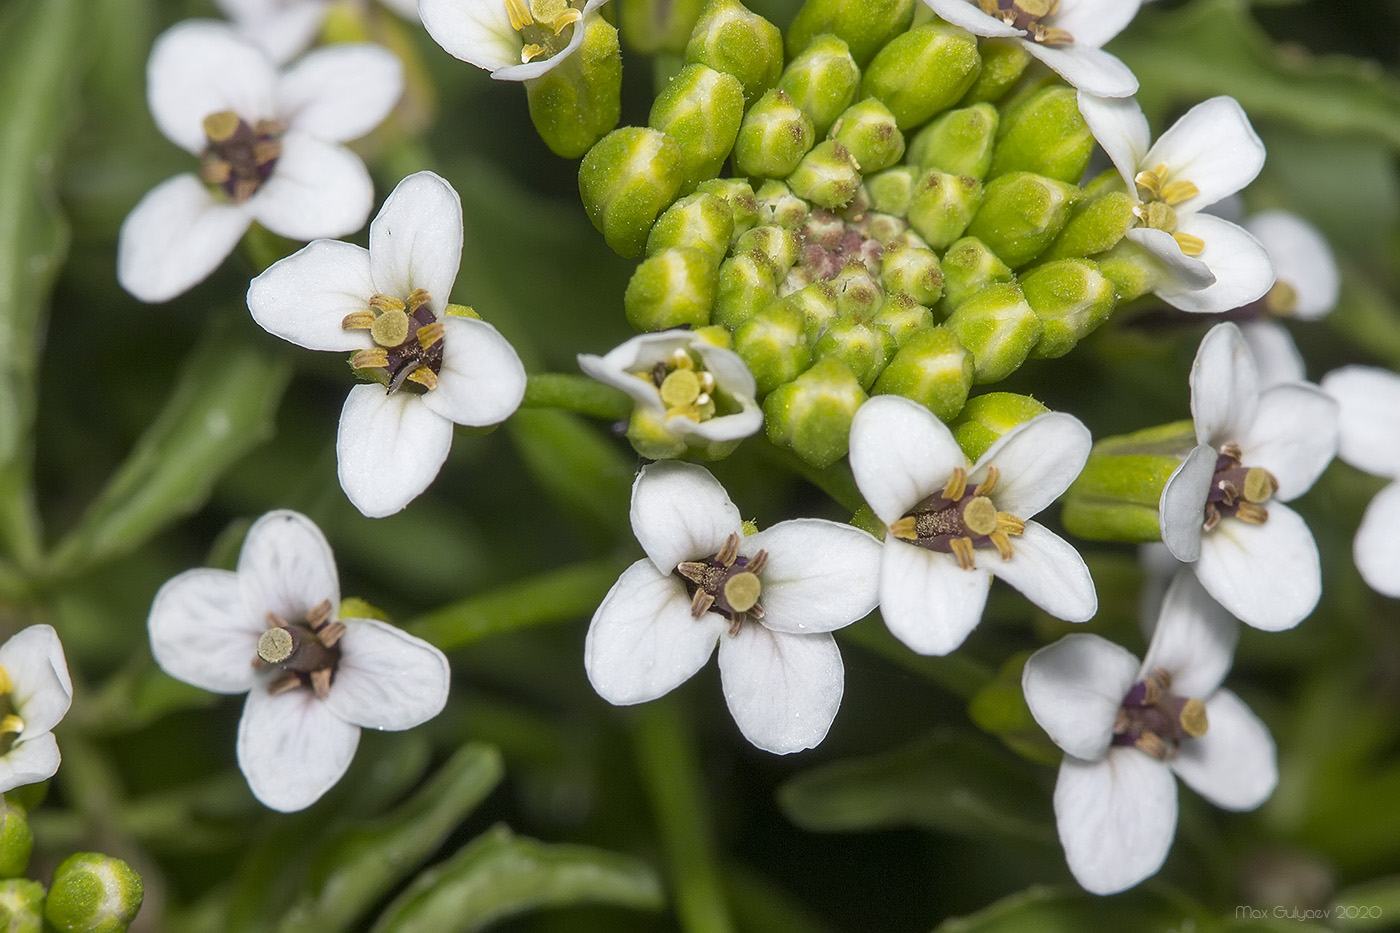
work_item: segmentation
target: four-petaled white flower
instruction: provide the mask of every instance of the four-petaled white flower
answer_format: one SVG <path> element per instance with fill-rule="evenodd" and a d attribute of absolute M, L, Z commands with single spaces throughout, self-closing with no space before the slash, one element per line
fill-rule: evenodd
<path fill-rule="evenodd" d="M 147 303 L 169 300 L 206 278 L 230 253 L 254 220 L 275 234 L 298 240 L 350 234 L 362 227 L 373 204 L 373 186 L 363 162 L 341 143 L 361 137 L 379 124 L 397 102 L 403 87 L 401 64 L 391 53 L 374 45 L 339 45 L 313 52 L 281 74 L 263 52 L 221 22 L 187 20 L 164 32 L 156 41 L 147 66 L 147 99 L 157 126 L 166 137 L 201 160 L 200 172 L 179 174 L 149 191 L 123 221 L 118 241 L 118 280 L 127 291 Z"/>
<path fill-rule="evenodd" d="M 1312 611 L 1321 595 L 1318 547 L 1299 514 L 1282 505 L 1307 491 L 1337 453 L 1337 404 L 1315 385 L 1286 383 L 1263 390 L 1250 352 L 1235 324 L 1225 323 L 1213 327 L 1202 341 L 1190 374 L 1192 413 L 1197 444 L 1167 481 L 1159 505 L 1161 538 L 1177 559 L 1190 563 L 1207 591 L 1237 617 L 1256 628 L 1272 631 L 1292 628 Z"/>
<path fill-rule="evenodd" d="M 21 786 L 46 780 L 55 774 L 60 764 L 60 751 L 51 731 L 68 712 L 72 699 L 72 685 L 62 646 L 54 629 L 45 623 L 22 629 L 0 646 L 0 725 L 0 794 Z"/>
<path fill-rule="evenodd" d="M 583 22 L 607 0 L 438 0 L 420 0 L 419 11 L 425 29 L 442 48 L 454 57 L 489 71 L 493 79 L 523 81 L 539 77 L 558 65 L 577 50 L 584 38 Z"/>
<path fill-rule="evenodd" d="M 756 747 L 782 755 L 816 746 L 825 736 L 841 703 L 845 668 L 831 632 L 867 615 L 876 605 L 879 545 L 870 535 L 851 526 L 818 519 L 796 519 L 744 536 L 740 514 L 719 483 L 701 466 L 666 460 L 644 467 L 633 486 L 631 512 L 633 529 L 647 556 L 624 571 L 592 618 L 585 643 L 585 666 L 590 681 L 601 697 L 618 706 L 655 700 L 687 680 L 703 666 L 719 644 L 718 661 L 726 702 L 743 735 Z"/>
<path fill-rule="evenodd" d="M 1233 811 L 1253 810 L 1267 799 L 1277 782 L 1276 751 L 1268 729 L 1233 692 L 1219 687 L 1231 665 L 1239 625 L 1205 593 L 1190 571 L 1181 571 L 1168 589 L 1145 661 L 1096 634 L 1071 634 L 1033 654 L 1023 670 L 1023 691 L 1032 715 L 1065 753 L 1053 797 L 1058 831 L 1071 873 L 1087 891 L 1107 895 L 1133 886 L 1159 870 L 1171 845 L 1177 821 L 1177 792 L 1173 774 L 1215 805 Z"/>
<path fill-rule="evenodd" d="M 307 517 L 287 510 L 265 514 L 249 529 L 235 572 L 204 568 L 187 571 L 169 580 L 156 594 L 147 622 L 155 661 L 172 677 L 218 694 L 248 693 L 237 734 L 237 760 L 254 794 L 266 807 L 285 812 L 303 809 L 318 800 L 346 772 L 358 744 L 360 727 L 396 731 L 412 728 L 437 715 L 445 705 L 449 687 L 449 665 L 441 651 L 422 640 L 374 619 L 335 619 L 340 605 L 339 581 L 332 552 L 320 530 Z"/>
<path fill-rule="evenodd" d="M 1089 432 L 1075 417 L 1061 413 L 1045 413 L 1006 432 L 971 466 L 947 427 L 924 407 L 898 396 L 878 396 L 863 404 L 854 417 L 850 439 L 850 463 L 858 487 L 874 514 L 887 526 L 880 579 L 880 611 L 891 632 L 917 653 L 943 655 L 958 647 L 979 623 L 993 574 L 1002 578 L 1047 612 L 1066 621 L 1082 622 L 1096 614 L 1097 600 L 1092 578 L 1075 548 L 1031 518 L 1057 499 L 1081 472 L 1092 446 Z"/>
<path fill-rule="evenodd" d="M 1262 297 L 1275 282 L 1273 266 L 1264 247 L 1243 228 L 1202 210 L 1252 182 L 1264 164 L 1265 149 L 1239 104 L 1232 97 L 1215 97 L 1192 108 L 1153 144 L 1147 121 L 1135 99 L 1102 99 L 1080 91 L 1079 107 L 1093 134 L 1125 180 L 1129 193 L 1140 201 L 1134 209 L 1139 226 L 1129 230 L 1125 237 L 1147 250 L 1161 265 L 1161 278 L 1154 291 L 1164 301 L 1185 311 L 1220 312 L 1240 307 Z"/>
<path fill-rule="evenodd" d="M 1321 388 L 1339 403 L 1340 441 L 1338 455 L 1346 462 L 1366 472 L 1396 480 L 1379 492 L 1367 507 L 1354 540 L 1353 555 L 1357 568 L 1369 586 L 1387 596 L 1400 597 L 1400 374 L 1373 367 L 1353 365 L 1332 371 L 1322 381 Z"/>
<path fill-rule="evenodd" d="M 923 0 L 940 18 L 982 37 L 1019 37 L 1027 50 L 1073 86 L 1100 97 L 1113 98 L 1130 96 L 1138 90 L 1138 81 L 1126 64 L 1100 48 L 1125 28 L 1138 12 L 1141 0 Z"/>
<path fill-rule="evenodd" d="M 305 50 L 314 41 L 336 0 L 215 0 L 216 4 L 233 23 L 240 33 L 261 48 L 276 62 L 283 63 Z M 416 22 L 418 18 L 416 0 L 378 0 L 402 17 Z"/>
<path fill-rule="evenodd" d="M 449 452 L 455 424 L 481 426 L 499 423 L 515 411 L 523 397 L 527 376 L 513 347 L 490 325 L 476 318 L 445 314 L 464 246 L 461 202 L 452 186 L 434 173 L 420 172 L 401 180 L 370 225 L 370 249 L 339 241 L 319 240 L 275 264 L 251 282 L 247 302 L 255 320 L 268 331 L 307 349 L 353 352 L 352 366 L 372 381 L 351 389 L 341 414 L 337 444 L 339 480 L 349 499 L 366 516 L 381 517 L 400 511 L 434 480 Z"/>

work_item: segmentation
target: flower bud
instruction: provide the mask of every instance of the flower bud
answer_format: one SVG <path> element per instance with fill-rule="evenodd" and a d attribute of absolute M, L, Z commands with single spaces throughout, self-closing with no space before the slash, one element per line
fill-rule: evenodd
<path fill-rule="evenodd" d="M 715 323 L 732 329 L 756 315 L 777 300 L 777 282 L 775 267 L 765 256 L 748 253 L 738 253 L 725 260 L 720 267 L 713 313 Z"/>
<path fill-rule="evenodd" d="M 1049 411 L 1047 407 L 1032 397 L 1008 392 L 984 393 L 971 400 L 949 427 L 964 453 L 971 460 L 978 459 L 1002 436 L 1017 426 Z"/>
<path fill-rule="evenodd" d="M 931 22 L 899 35 L 881 49 L 865 71 L 862 82 L 862 94 L 879 98 L 894 115 L 900 130 L 909 130 L 956 103 L 972 85 L 981 67 L 976 39 L 964 29 L 939 22 Z"/>
<path fill-rule="evenodd" d="M 999 381 L 1020 367 L 1040 338 L 1043 326 L 1019 288 L 1014 283 L 988 285 L 965 301 L 949 316 L 946 325 L 973 356 L 974 382 L 984 384 Z"/>
<path fill-rule="evenodd" d="M 816 140 L 811 120 L 782 89 L 776 88 L 767 92 L 752 106 L 744 117 L 733 151 L 735 169 L 743 175 L 765 178 L 783 178 L 791 174 Z"/>
<path fill-rule="evenodd" d="M 793 193 L 791 189 L 781 181 L 770 180 L 761 185 L 755 197 L 758 208 L 758 224 L 773 224 L 795 230 L 801 227 L 806 221 L 811 211 L 809 204 Z"/>
<path fill-rule="evenodd" d="M 619 20 L 622 37 L 630 49 L 642 54 L 653 55 L 659 52 L 681 55 L 707 0 L 630 0 L 620 5 Z"/>
<path fill-rule="evenodd" d="M 979 50 L 982 57 L 982 68 L 976 81 L 960 102 L 965 106 L 986 102 L 996 103 L 1000 101 L 1018 82 L 1033 59 L 1020 38 L 982 38 L 979 44 Z"/>
<path fill-rule="evenodd" d="M 856 378 L 842 361 L 833 356 L 819 361 L 797 378 L 769 393 L 763 406 L 768 437 L 776 444 L 789 447 L 807 462 L 819 468 L 828 466 L 847 453 L 851 422 L 857 409 L 868 398 Z"/>
<path fill-rule="evenodd" d="M 813 347 L 813 356 L 819 360 L 833 358 L 841 360 L 855 377 L 861 388 L 868 392 L 895 351 L 895 340 L 887 331 L 859 315 L 842 315 L 832 322 Z"/>
<path fill-rule="evenodd" d="M 600 16 L 592 16 L 577 28 L 584 28 L 584 39 L 575 53 L 541 76 L 525 81 L 530 116 L 537 132 L 555 154 L 567 159 L 579 158 L 604 135 L 615 127 L 620 118 L 621 96 L 621 59 L 617 29 Z"/>
<path fill-rule="evenodd" d="M 944 249 L 961 237 L 978 211 L 983 199 L 982 185 L 975 177 L 961 175 L 954 175 L 931 169 L 922 175 L 917 183 L 909 206 L 908 219 L 915 231 L 935 250 Z"/>
<path fill-rule="evenodd" d="M 624 309 L 628 322 L 638 331 L 655 331 L 681 326 L 703 326 L 709 323 L 711 309 L 715 301 L 719 270 L 708 253 L 695 249 L 673 248 L 659 252 L 640 263 L 631 278 L 624 296 Z"/>
<path fill-rule="evenodd" d="M 752 227 L 758 221 L 759 207 L 754 191 L 748 183 L 741 179 L 711 179 L 700 184 L 697 188 L 698 193 L 709 194 L 724 200 L 730 207 L 734 227 L 731 236 L 731 241 Z"/>
<path fill-rule="evenodd" d="M 751 101 L 776 84 L 783 67 L 783 37 L 778 28 L 764 18 L 753 13 L 737 0 L 713 0 L 704 9 L 685 49 L 685 62 L 693 64 L 703 64 L 737 78 L 743 87 L 745 101 Z"/>
<path fill-rule="evenodd" d="M 759 396 L 767 393 L 798 376 L 811 364 L 811 354 L 806 340 L 805 325 L 801 312 L 790 304 L 779 302 L 769 306 L 744 322 L 734 332 L 734 350 L 749 367 L 755 378 Z"/>
<path fill-rule="evenodd" d="M 123 933 L 136 916 L 142 903 L 144 891 L 141 877 L 122 860 L 97 853 L 77 853 L 62 861 L 55 872 L 44 911 L 48 923 L 59 930 L 81 933 Z"/>
<path fill-rule="evenodd" d="M 1104 322 L 1115 307 L 1116 296 L 1113 284 L 1101 274 L 1092 261 L 1067 259 L 1042 264 L 1020 277 L 1019 284 L 1027 301 L 1041 320 L 1043 327 L 1042 337 L 1030 355 L 1036 358 L 1056 358 L 1069 352 L 1081 340 Z"/>
<path fill-rule="evenodd" d="M 1079 192 L 1076 186 L 1026 172 L 1013 172 L 997 177 L 987 184 L 980 208 L 967 229 L 968 234 L 979 238 L 1014 270 L 1028 262 L 1048 247 L 1065 225 Z"/>
<path fill-rule="evenodd" d="M 1000 117 L 994 106 L 985 103 L 971 107 L 948 111 L 935 119 L 918 133 L 911 142 L 907 160 L 923 169 L 933 169 L 955 175 L 966 175 L 980 180 L 985 178 L 992 163 Z"/>
<path fill-rule="evenodd" d="M 863 263 L 856 261 L 849 261 L 830 282 L 835 298 L 838 315 L 847 318 L 870 319 L 883 301 L 882 289 Z"/>
<path fill-rule="evenodd" d="M 863 185 L 864 194 L 869 201 L 872 210 L 903 217 L 907 214 L 920 173 L 909 165 L 899 165 L 875 174 L 866 176 Z"/>
<path fill-rule="evenodd" d="M 832 129 L 833 137 L 850 151 L 861 171 L 868 174 L 888 167 L 898 162 L 905 152 L 905 142 L 892 114 L 887 107 L 875 98 L 867 98 L 845 110 Z"/>
<path fill-rule="evenodd" d="M 1160 539 L 1159 502 L 1168 479 L 1195 444 L 1194 427 L 1190 421 L 1181 421 L 1103 440 L 1095 444 L 1085 467 L 1065 495 L 1061 518 L 1066 529 L 1076 536 L 1093 540 L 1143 543 Z"/>
<path fill-rule="evenodd" d="M 882 329 L 892 337 L 896 347 L 901 347 L 916 334 L 934 326 L 933 316 L 929 308 L 919 303 L 907 294 L 887 294 L 885 299 L 873 320 L 874 324 Z"/>
<path fill-rule="evenodd" d="M 1097 196 L 1082 200 L 1074 206 L 1069 219 L 1060 234 L 1041 257 L 1047 259 L 1072 258 L 1092 256 L 1112 248 L 1137 221 L 1133 212 L 1136 201 L 1124 191 L 1105 191 Z"/>
<path fill-rule="evenodd" d="M 887 293 L 896 296 L 907 296 L 916 304 L 932 307 L 943 295 L 943 273 L 937 255 L 927 248 L 897 241 L 885 249 L 882 257 L 881 282 Z"/>
<path fill-rule="evenodd" d="M 816 37 L 786 67 L 779 80 L 779 86 L 813 123 L 815 138 L 823 138 L 839 116 L 853 103 L 860 81 L 860 71 L 845 42 L 833 35 L 823 34 Z"/>
<path fill-rule="evenodd" d="M 44 933 L 45 890 L 39 882 L 21 878 L 0 881 L 0 922 L 4 923 L 5 933 Z M 124 926 L 115 929 L 125 930 Z"/>
<path fill-rule="evenodd" d="M 716 176 L 734 145 L 744 113 L 743 88 L 735 77 L 698 64 L 684 66 L 657 96 L 650 113 L 649 125 L 665 133 L 680 144 L 683 169 L 682 191 L 690 191 L 702 181 Z"/>
<path fill-rule="evenodd" d="M 1113 283 L 1119 302 L 1126 303 L 1154 290 L 1163 273 L 1158 262 L 1149 252 L 1130 240 L 1124 239 L 1107 251 L 1095 256 L 1095 261 L 1101 273 Z"/>
<path fill-rule="evenodd" d="M 838 315 L 836 289 L 830 280 L 824 280 L 810 283 L 780 299 L 779 303 L 796 311 L 804 323 L 804 338 L 809 345 L 814 345 Z"/>
<path fill-rule="evenodd" d="M 715 195 L 697 192 L 678 201 L 664 212 L 650 231 L 646 246 L 646 255 L 650 257 L 668 249 L 679 248 L 699 250 L 709 256 L 716 267 L 728 252 L 734 229 L 733 211 L 728 203 Z"/>
<path fill-rule="evenodd" d="M 12 878 L 24 875 L 33 846 L 34 838 L 28 823 L 25 810 L 7 798 L 0 797 L 0 878 Z"/>
<path fill-rule="evenodd" d="M 946 311 L 954 310 L 969 298 L 990 284 L 1011 282 L 1014 278 L 1012 271 L 984 244 L 974 237 L 965 237 L 947 249 L 942 257 L 943 289 L 942 305 Z"/>
<path fill-rule="evenodd" d="M 800 197 L 819 206 L 835 209 L 847 205 L 861 185 L 862 178 L 859 168 L 848 149 L 836 140 L 827 140 L 814 148 L 803 158 L 797 168 L 787 179 L 788 187 Z"/>
<path fill-rule="evenodd" d="M 1013 107 L 1002 117 L 991 174 L 996 176 L 1015 171 L 1029 172 L 1074 185 L 1082 178 L 1096 143 L 1078 108 L 1076 91 L 1068 86 L 1052 85 L 1039 91 Z"/>
<path fill-rule="evenodd" d="M 589 150 L 582 160 L 579 171 L 580 194 L 588 216 L 613 250 L 625 257 L 634 257 L 642 251 L 651 227 L 657 216 L 677 198 L 682 177 L 684 158 L 679 144 L 664 133 L 651 128 L 623 127 L 609 133 Z"/>
<path fill-rule="evenodd" d="M 823 34 L 828 33 L 840 39 L 847 45 L 854 60 L 862 66 L 870 61 L 883 46 L 910 26 L 917 5 L 916 0 L 807 0 L 794 19 L 787 32 L 788 52 L 794 56 Z"/>

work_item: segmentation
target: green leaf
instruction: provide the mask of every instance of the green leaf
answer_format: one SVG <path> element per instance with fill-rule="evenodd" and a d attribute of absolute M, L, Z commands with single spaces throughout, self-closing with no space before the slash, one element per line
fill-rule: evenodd
<path fill-rule="evenodd" d="M 1197 905 L 1161 893 L 1141 889 L 1113 898 L 1102 898 L 1071 888 L 1035 886 L 1004 898 L 974 914 L 947 920 L 935 928 L 935 933 L 1082 933 L 1089 930 L 1120 931 L 1150 931 L 1154 933 L 1192 929 L 1202 932 L 1219 929 Z"/>
<path fill-rule="evenodd" d="M 628 533 L 628 505 L 634 472 L 631 460 L 582 418 L 569 412 L 540 409 L 521 409 L 506 424 L 506 428 L 535 480 L 560 508 L 571 514 L 587 529 L 603 529 L 615 537 L 626 537 Z"/>
<path fill-rule="evenodd" d="M 372 929 L 374 933 L 461 933 L 483 929 L 497 920 L 539 908 L 591 903 L 610 904 L 642 910 L 659 910 L 664 903 L 659 879 L 648 865 L 630 856 L 579 845 L 552 845 L 516 835 L 500 825 L 483 834 L 449 860 L 423 873 L 389 906 Z"/>
<path fill-rule="evenodd" d="M 1395 916 L 1400 916 L 1400 874 L 1366 882 L 1347 888 L 1333 896 L 1328 906 L 1330 919 L 1339 928 L 1350 931 L 1380 930 L 1394 927 Z"/>

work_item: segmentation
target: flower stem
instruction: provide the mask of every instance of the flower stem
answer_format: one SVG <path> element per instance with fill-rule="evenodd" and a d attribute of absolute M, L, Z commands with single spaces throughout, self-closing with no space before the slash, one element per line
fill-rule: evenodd
<path fill-rule="evenodd" d="M 584 376 L 569 374 L 544 373 L 529 375 L 522 407 L 535 408 L 559 408 L 595 417 L 618 421 L 626 419 L 632 410 L 632 401 L 625 393 Z"/>

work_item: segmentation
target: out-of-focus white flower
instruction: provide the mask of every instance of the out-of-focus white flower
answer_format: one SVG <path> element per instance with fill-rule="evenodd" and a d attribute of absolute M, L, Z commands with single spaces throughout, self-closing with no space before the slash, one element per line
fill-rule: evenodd
<path fill-rule="evenodd" d="M 539 77 L 558 65 L 577 50 L 583 39 L 582 21 L 596 12 L 605 0 L 440 0 L 420 0 L 419 11 L 424 26 L 431 37 L 448 53 L 459 59 L 489 71 L 498 80 L 522 81 Z"/>
<path fill-rule="evenodd" d="M 216 4 L 233 23 L 238 31 L 261 48 L 276 62 L 283 63 L 298 55 L 312 44 L 336 0 L 215 0 Z M 378 0 L 381 4 L 408 20 L 418 22 L 417 3 L 413 0 Z"/>
<path fill-rule="evenodd" d="M 54 629 L 45 623 L 22 629 L 0 646 L 0 793 L 51 778 L 60 766 L 60 752 L 52 731 L 68 712 L 72 699 L 72 685 L 62 646 Z"/>

